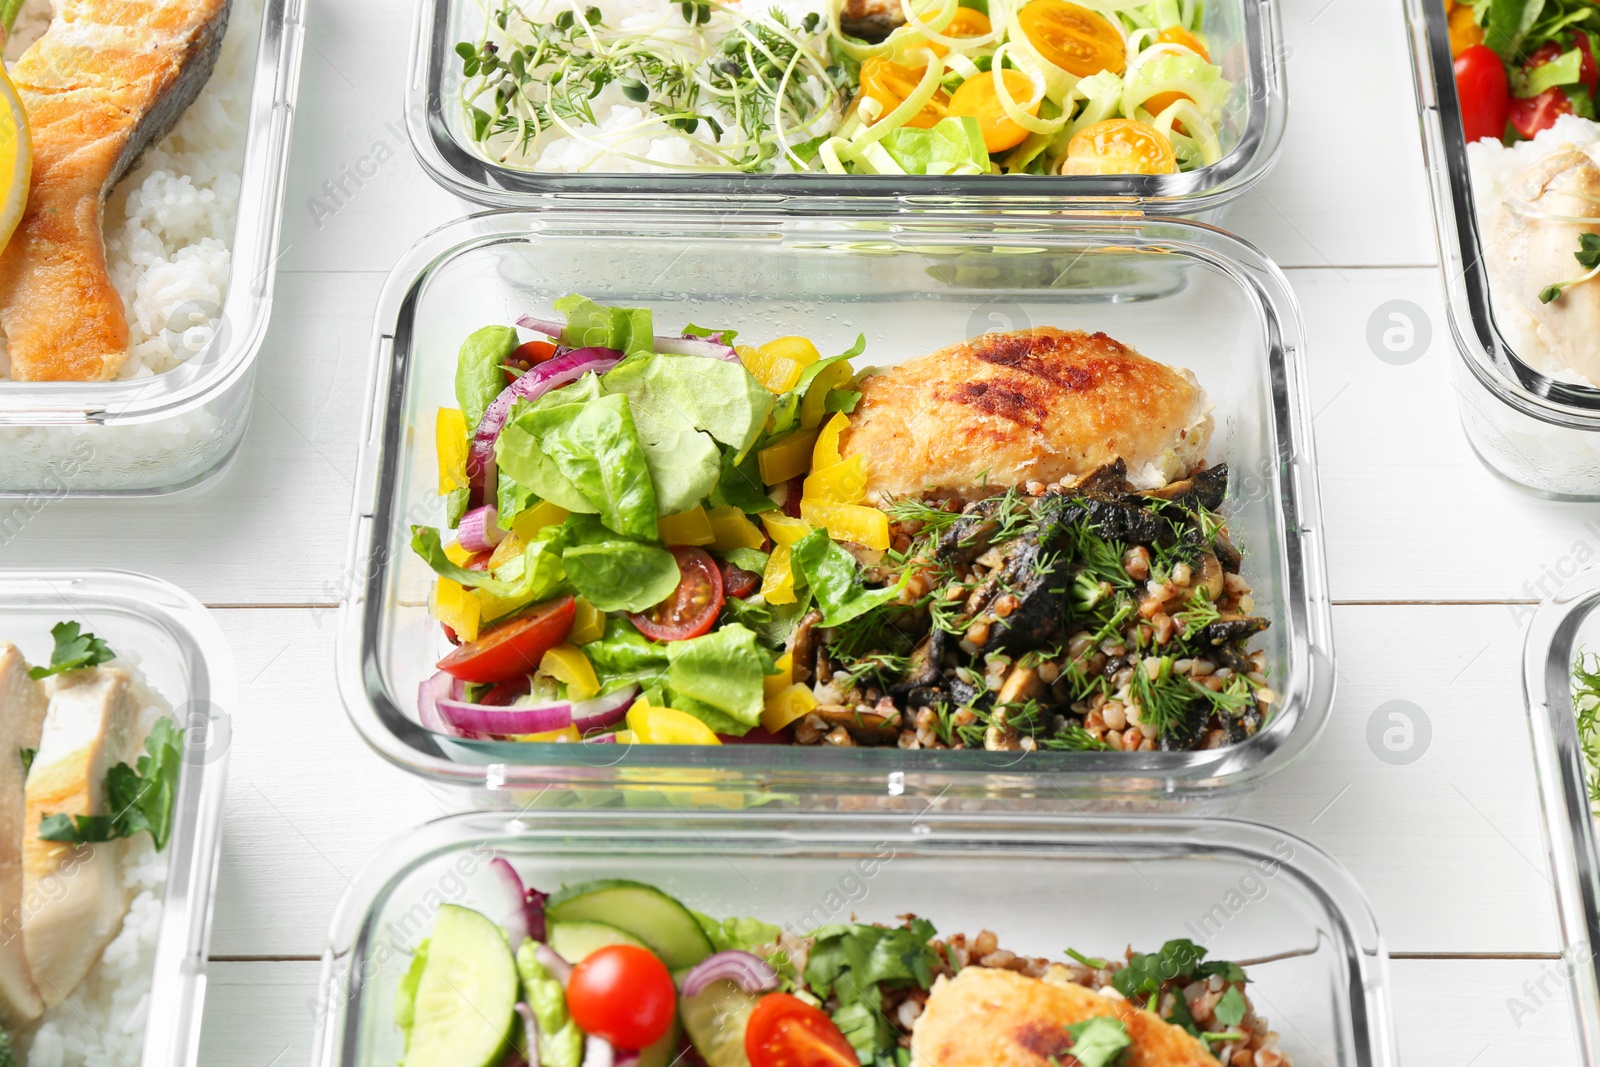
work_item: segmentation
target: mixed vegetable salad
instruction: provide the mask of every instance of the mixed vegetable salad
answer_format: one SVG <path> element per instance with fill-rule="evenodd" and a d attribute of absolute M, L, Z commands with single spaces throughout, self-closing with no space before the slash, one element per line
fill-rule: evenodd
<path fill-rule="evenodd" d="M 847 0 L 796 17 L 773 5 L 705 0 L 660 6 L 655 16 L 609 14 L 601 8 L 498 0 L 480 37 L 457 45 L 463 71 L 462 102 L 471 134 L 494 159 L 538 170 L 658 169 L 701 172 L 964 175 L 993 174 L 1166 174 L 1207 166 L 1223 158 L 1224 112 L 1232 87 L 1207 50 L 1199 0 L 1158 0 L 1141 4 L 1076 3 L 1065 0 L 917 0 L 878 13 L 870 24 L 851 24 Z"/>
<path fill-rule="evenodd" d="M 1227 1064 L 1239 1048 L 1268 1048 L 1274 1063 L 1289 1063 L 1243 993 L 1249 978 L 1236 963 L 1206 960 L 1206 950 L 1187 940 L 1168 941 L 1157 953 L 1134 953 L 1115 963 L 1068 949 L 1061 964 L 1000 950 L 992 933 L 941 938 L 928 920 L 906 915 L 898 927 L 839 922 L 797 934 L 756 918 L 717 919 L 693 911 L 655 886 L 628 880 L 592 881 L 548 894 L 526 887 L 511 864 L 499 857 L 490 861 L 506 887 L 507 907 L 500 918 L 451 903 L 440 906 L 430 936 L 419 945 L 399 990 L 396 1019 L 406 1039 L 403 1067 L 662 1067 L 676 1063 L 723 1067 L 899 1067 L 932 1059 L 913 1051 L 914 1027 L 929 1003 L 929 990 L 968 968 L 991 968 L 1079 988 L 1084 1018 L 1053 1027 L 1042 1019 L 1032 1045 L 1057 1048 L 1057 1061 L 1099 1067 L 1137 1061 L 1153 1029 L 1173 1027 Z M 1219 1062 L 1203 1054 L 1182 1062 Z"/>
<path fill-rule="evenodd" d="M 656 336 L 649 309 L 608 307 L 574 294 L 556 302 L 565 322 L 522 318 L 523 329 L 491 325 L 469 336 L 458 355 L 456 407 L 437 412 L 439 482 L 455 537 L 414 526 L 412 546 L 437 574 L 431 608 L 452 648 L 419 690 L 419 721 L 435 731 L 466 738 L 651 744 L 786 743 L 1012 750 L 1190 749 L 1238 742 L 1258 731 L 1273 703 L 1262 653 L 1246 647 L 1263 628 L 1220 509 L 1228 470 L 1213 466 L 1154 492 L 1133 492 L 1120 460 L 1059 491 L 985 493 L 975 501 L 908 498 L 867 503 L 864 456 L 840 454 L 865 375 L 851 367 L 866 341 L 831 356 L 796 335 L 736 348 L 734 331 L 688 326 L 676 336 Z"/>
<path fill-rule="evenodd" d="M 1595 120 L 1595 96 L 1600 87 L 1600 69 L 1595 60 L 1600 51 L 1600 4 L 1586 0 L 1444 0 L 1449 22 L 1452 54 L 1465 134 L 1468 143 L 1491 137 L 1507 144 L 1533 138 L 1566 113 Z"/>

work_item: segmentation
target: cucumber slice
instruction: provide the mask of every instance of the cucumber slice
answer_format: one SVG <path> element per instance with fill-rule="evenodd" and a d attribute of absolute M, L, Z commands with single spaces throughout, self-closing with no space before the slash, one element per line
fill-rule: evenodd
<path fill-rule="evenodd" d="M 553 950 L 568 962 L 575 964 L 581 961 L 600 948 L 621 944 L 644 948 L 649 948 L 643 942 L 623 930 L 605 923 L 584 920 L 550 923 L 548 931 L 548 943 Z"/>
<path fill-rule="evenodd" d="M 759 994 L 748 994 L 731 980 L 720 980 L 712 983 L 694 997 L 679 999 L 679 1016 L 693 1046 L 710 1067 L 752 1067 L 745 1051 L 745 1032 L 748 1019 L 759 998 Z"/>
<path fill-rule="evenodd" d="M 477 911 L 446 903 L 440 907 L 428 945 L 427 957 L 417 987 L 403 1067 L 491 1067 L 500 1061 L 510 1042 L 519 990 L 517 973 L 509 945 L 500 927 Z"/>
<path fill-rule="evenodd" d="M 627 880 L 600 880 L 566 888 L 552 896 L 546 905 L 546 915 L 554 923 L 592 921 L 615 927 L 636 938 L 659 956 L 671 972 L 692 966 L 713 953 L 713 946 L 692 913 L 676 900 L 652 886 Z"/>
<path fill-rule="evenodd" d="M 677 1059 L 679 1045 L 680 1029 L 675 1019 L 668 1031 L 662 1038 L 639 1052 L 635 1067 L 670 1067 Z"/>

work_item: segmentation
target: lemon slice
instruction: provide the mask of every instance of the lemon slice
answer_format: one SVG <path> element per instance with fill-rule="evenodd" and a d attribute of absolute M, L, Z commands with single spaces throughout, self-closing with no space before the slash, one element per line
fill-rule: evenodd
<path fill-rule="evenodd" d="M 27 204 L 30 186 L 32 159 L 31 137 L 24 108 L 17 91 L 4 70 L 0 67 L 0 190 L 4 198 L 0 202 L 0 249 L 9 241 L 21 219 Z"/>

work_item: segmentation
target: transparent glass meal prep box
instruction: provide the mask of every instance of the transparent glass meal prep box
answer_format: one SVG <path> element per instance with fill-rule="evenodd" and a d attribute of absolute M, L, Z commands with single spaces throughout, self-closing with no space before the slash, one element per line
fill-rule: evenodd
<path fill-rule="evenodd" d="M 1566 971 L 1576 1027 L 1585 1062 L 1600 1061 L 1600 904 L 1600 849 L 1589 791 L 1589 770 L 1583 758 L 1573 705 L 1572 669 L 1581 656 L 1600 654 L 1600 568 L 1581 573 L 1539 608 L 1527 630 L 1523 677 L 1547 849 L 1550 856 Z"/>
<path fill-rule="evenodd" d="M 550 211 L 483 215 L 443 227 L 414 248 L 388 280 L 377 314 L 370 422 L 363 440 L 338 660 L 341 695 L 360 732 L 385 758 L 437 782 L 486 790 L 479 803 L 521 806 L 531 790 L 559 787 L 549 803 L 584 803 L 589 790 L 627 789 L 629 804 L 691 805 L 789 801 L 816 795 L 1008 797 L 1060 804 L 1064 798 L 1189 799 L 1247 787 L 1282 769 L 1310 745 L 1328 719 L 1333 689 L 1329 611 L 1298 312 L 1282 275 L 1250 247 L 1210 227 L 1176 220 L 1081 218 L 1006 221 L 923 218 L 887 223 L 684 212 Z M 630 746 L 464 741 L 433 734 L 416 724 L 417 685 L 434 672 L 443 639 L 427 608 L 433 573 L 409 548 L 412 524 L 443 525 L 433 433 L 436 409 L 453 405 L 454 358 L 464 337 L 484 325 L 550 312 L 554 301 L 570 291 L 613 304 L 650 306 L 663 330 L 691 321 L 741 330 L 746 338 L 807 334 L 823 352 L 845 351 L 864 332 L 868 346 L 857 367 L 891 364 L 994 329 L 1052 326 L 1103 331 L 1148 356 L 1192 369 L 1216 406 L 1211 461 L 1228 460 L 1232 470 L 1226 511 L 1261 613 L 1273 620 L 1260 642 L 1279 702 L 1272 722 L 1239 746 L 1199 752 L 1034 753 L 777 746 Z"/>
<path fill-rule="evenodd" d="M 1444 5 L 1434 0 L 1406 0 L 1424 150 L 1429 173 L 1451 335 L 1459 356 L 1451 368 L 1462 427 L 1474 452 L 1491 472 L 1537 495 L 1560 499 L 1600 500 L 1600 391 L 1553 380 L 1519 361 L 1503 335 L 1494 312 L 1458 102 Z"/>
<path fill-rule="evenodd" d="M 251 404 L 255 361 L 264 337 L 272 301 L 285 173 L 304 33 L 302 0 L 233 0 L 229 33 L 256 31 L 245 21 L 254 14 L 260 21 L 246 125 L 237 218 L 230 246 L 230 277 L 213 339 L 206 348 L 167 373 L 108 383 L 45 383 L 0 381 L 0 497 L 38 494 L 99 496 L 156 495 L 191 487 L 221 472 L 233 456 L 246 428 Z M 196 306 L 196 313 L 217 314 L 217 309 Z"/>
<path fill-rule="evenodd" d="M 222 807 L 232 711 L 238 707 L 239 693 L 231 654 L 211 614 L 189 595 L 161 580 L 119 571 L 81 570 L 71 572 L 0 570 L 0 638 L 18 645 L 31 663 L 50 662 L 53 624 L 74 620 L 106 641 L 123 658 L 136 662 L 145 680 L 169 703 L 185 736 L 172 834 L 163 853 L 168 865 L 140 1067 L 190 1067 L 197 1061 L 206 984 L 207 954 L 222 822 Z"/>
<path fill-rule="evenodd" d="M 783 203 L 787 209 L 837 213 L 852 202 L 864 212 L 961 204 L 1057 209 L 1068 201 L 1084 207 L 1114 205 L 1156 213 L 1219 219 L 1221 210 L 1269 173 L 1280 148 L 1288 107 L 1278 0 L 1207 0 L 1202 24 L 1212 58 L 1232 84 L 1221 129 L 1224 156 L 1215 165 L 1173 175 L 1072 176 L 982 176 L 653 173 L 539 173 L 498 164 L 481 152 L 471 138 L 460 102 L 461 57 L 453 50 L 459 41 L 475 41 L 482 32 L 488 0 L 423 0 L 418 4 L 406 104 L 408 133 L 423 167 L 443 186 L 466 201 L 494 207 L 530 207 L 552 196 L 613 195 L 622 198 L 720 197 L 739 202 Z"/>
<path fill-rule="evenodd" d="M 347 892 L 333 922 L 314 1008 L 318 1021 L 314 1067 L 386 1067 L 402 1058 L 402 1036 L 392 1017 L 398 984 L 441 902 L 496 910 L 499 886 L 487 864 L 496 854 L 510 861 L 528 885 L 547 891 L 589 879 L 624 878 L 656 885 L 691 908 L 716 917 L 752 916 L 801 934 L 831 921 L 885 922 L 908 912 L 930 919 L 942 935 L 993 929 L 1003 949 L 1062 960 L 1065 948 L 1118 958 L 1126 946 L 1153 952 L 1168 938 L 1189 938 L 1203 944 L 1211 958 L 1241 961 L 1250 975 L 1249 996 L 1301 1067 L 1383 1067 L 1396 1062 L 1389 1013 L 1386 951 L 1366 902 L 1346 872 L 1316 847 L 1276 829 L 1228 820 L 997 818 L 777 818 L 757 813 L 713 814 L 684 819 L 565 811 L 530 821 L 488 813 L 455 816 L 420 827 L 378 854 Z M 1117 907 L 1081 907 L 1092 900 L 1115 900 Z"/>

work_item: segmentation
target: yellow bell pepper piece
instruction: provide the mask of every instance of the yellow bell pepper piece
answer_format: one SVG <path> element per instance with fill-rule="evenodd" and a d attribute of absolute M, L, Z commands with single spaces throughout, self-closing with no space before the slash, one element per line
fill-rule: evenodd
<path fill-rule="evenodd" d="M 521 555 L 525 546 L 519 537 L 514 533 L 509 533 L 494 550 L 489 561 L 489 569 L 493 571 L 512 559 Z"/>
<path fill-rule="evenodd" d="M 562 729 L 533 734 L 521 735 L 516 735 L 515 740 L 526 742 L 550 742 L 565 743 L 578 742 L 582 739 L 575 725 L 569 725 Z"/>
<path fill-rule="evenodd" d="M 568 639 L 571 644 L 580 646 L 590 643 L 603 637 L 606 623 L 605 615 L 590 602 L 580 597 L 575 599 L 575 611 L 573 624 Z"/>
<path fill-rule="evenodd" d="M 813 502 L 802 498 L 801 506 L 802 518 L 825 528 L 835 540 L 853 542 L 871 549 L 886 550 L 890 547 L 888 516 L 875 508 L 860 505 Z"/>
<path fill-rule="evenodd" d="M 630 709 L 627 715 L 628 726 L 633 732 L 637 742 L 647 744 L 721 744 L 720 739 L 705 723 L 691 715 L 673 708 L 652 706 L 642 697 Z"/>
<path fill-rule="evenodd" d="M 476 597 L 463 586 L 451 579 L 441 577 L 437 581 L 434 592 L 433 605 L 433 617 L 450 628 L 462 642 L 469 642 L 477 639 L 481 623 L 480 604 Z"/>
<path fill-rule="evenodd" d="M 800 430 L 787 435 L 776 443 L 760 450 L 757 455 L 759 472 L 764 485 L 775 485 L 804 474 L 809 468 L 817 435 L 814 431 Z"/>
<path fill-rule="evenodd" d="M 541 501 L 532 507 L 520 513 L 513 519 L 512 530 L 525 544 L 536 539 L 539 532 L 547 527 L 560 524 L 566 520 L 570 513 L 564 509 L 547 501 Z"/>
<path fill-rule="evenodd" d="M 599 693 L 600 685 L 593 667 L 586 654 L 573 644 L 563 643 L 546 652 L 540 662 L 540 671 L 567 685 L 567 699 L 575 701 L 587 700 Z"/>
<path fill-rule="evenodd" d="M 788 686 L 775 695 L 767 698 L 761 717 L 761 726 L 772 733 L 776 733 L 805 715 L 818 706 L 818 702 L 809 687 L 799 682 Z"/>
<path fill-rule="evenodd" d="M 637 738 L 634 731 L 630 729 L 616 731 L 617 744 L 632 744 L 637 743 Z"/>
<path fill-rule="evenodd" d="M 1470 4 L 1455 5 L 1447 3 L 1449 34 L 1452 58 L 1459 58 L 1462 52 L 1473 45 L 1482 44 L 1484 40 L 1484 32 L 1477 22 L 1473 9 Z"/>
<path fill-rule="evenodd" d="M 760 594 L 768 604 L 788 604 L 796 601 L 790 549 L 788 545 L 776 544 L 771 552 L 763 577 Z"/>
<path fill-rule="evenodd" d="M 785 358 L 804 368 L 820 360 L 820 352 L 807 337 L 791 335 L 778 338 L 761 345 L 759 349 L 760 353 L 770 358 Z"/>
<path fill-rule="evenodd" d="M 761 529 L 751 522 L 739 508 L 728 505 L 711 509 L 707 515 L 713 534 L 712 547 L 720 551 L 726 551 L 737 548 L 760 549 L 766 541 Z"/>
<path fill-rule="evenodd" d="M 813 471 L 825 469 L 841 462 L 843 458 L 840 452 L 839 443 L 842 433 L 849 425 L 849 417 L 841 412 L 833 415 L 822 428 L 814 446 L 811 467 Z"/>
<path fill-rule="evenodd" d="M 672 515 L 661 517 L 658 521 L 658 534 L 661 541 L 669 545 L 679 545 L 698 546 L 710 544 L 716 539 L 710 520 L 703 506 L 697 504 L 694 508 Z"/>
<path fill-rule="evenodd" d="M 474 553 L 465 548 L 458 542 L 453 542 L 445 547 L 444 552 L 447 559 L 458 566 L 464 566 Z"/>
<path fill-rule="evenodd" d="M 469 479 L 466 468 L 468 453 L 468 433 L 463 413 L 458 409 L 439 408 L 436 417 L 436 445 L 439 473 L 439 494 L 445 495 L 455 490 L 468 487 Z"/>
<path fill-rule="evenodd" d="M 840 360 L 821 371 L 810 384 L 799 408 L 800 423 L 803 428 L 810 429 L 820 426 L 827 412 L 825 405 L 827 394 L 833 389 L 844 385 L 853 377 L 854 373 L 847 360 Z"/>
<path fill-rule="evenodd" d="M 803 519 L 790 517 L 782 512 L 774 510 L 762 513 L 761 520 L 769 536 L 775 545 L 788 547 L 796 543 L 812 531 L 813 525 Z"/>
<path fill-rule="evenodd" d="M 769 391 L 775 394 L 781 394 L 793 388 L 803 372 L 803 367 L 782 354 L 769 354 L 766 350 L 767 346 L 758 349 L 740 345 L 737 350 L 747 371 Z"/>
<path fill-rule="evenodd" d="M 765 698 L 769 700 L 793 683 L 793 672 L 792 653 L 787 652 L 776 660 L 776 672 L 765 676 L 763 681 Z"/>
<path fill-rule="evenodd" d="M 864 458 L 859 454 L 825 468 L 814 468 L 811 474 L 805 479 L 802 498 L 802 511 L 807 500 L 816 503 L 851 505 L 858 504 L 865 498 L 867 478 Z"/>

